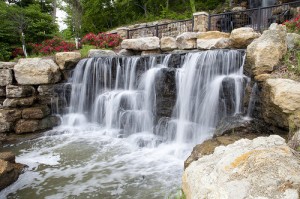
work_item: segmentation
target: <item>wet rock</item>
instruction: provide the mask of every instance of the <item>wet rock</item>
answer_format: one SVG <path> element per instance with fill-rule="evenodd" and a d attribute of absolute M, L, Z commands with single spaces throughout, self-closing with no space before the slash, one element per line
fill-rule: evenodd
<path fill-rule="evenodd" d="M 74 68 L 81 58 L 81 56 L 80 52 L 60 52 L 55 54 L 55 60 L 61 70 L 72 69 Z"/>
<path fill-rule="evenodd" d="M 19 176 L 23 171 L 23 170 L 26 166 L 26 165 L 15 163 L 15 156 L 13 153 L 9 152 L 4 152 L 0 153 L 0 191 L 11 184 L 17 180 Z"/>
<path fill-rule="evenodd" d="M 50 85 L 40 85 L 37 90 L 38 90 L 39 95 L 43 95 L 43 96 L 45 95 L 54 96 L 60 93 L 63 93 L 65 88 L 65 85 L 67 84 L 54 84 Z"/>
<path fill-rule="evenodd" d="M 233 47 L 238 48 L 247 48 L 248 45 L 255 39 L 259 37 L 260 37 L 260 33 L 255 32 L 252 28 L 246 27 L 242 27 L 244 28 L 238 28 L 233 30 L 230 35 L 230 39 Z"/>
<path fill-rule="evenodd" d="M 104 57 L 111 56 L 115 56 L 117 55 L 114 51 L 110 50 L 92 49 L 90 51 L 89 49 L 88 56 L 89 57 Z"/>
<path fill-rule="evenodd" d="M 158 37 L 143 37 L 145 38 L 130 39 L 126 39 L 122 41 L 121 46 L 124 49 L 129 49 L 139 51 L 153 50 L 160 49 L 160 42 Z"/>
<path fill-rule="evenodd" d="M 12 125 L 14 125 L 10 122 L 2 121 L 0 123 L 0 133 L 6 133 L 11 131 L 12 129 Z"/>
<path fill-rule="evenodd" d="M 122 49 L 121 49 L 118 54 L 120 56 L 134 56 L 135 54 L 132 50 Z"/>
<path fill-rule="evenodd" d="M 197 46 L 197 40 L 196 42 L 198 35 L 198 33 L 192 32 L 186 32 L 184 33 L 180 34 L 182 35 L 177 36 L 176 41 L 177 47 L 182 50 L 189 49 L 195 49 Z"/>
<path fill-rule="evenodd" d="M 6 97 L 10 98 L 14 98 L 29 97 L 35 94 L 35 88 L 31 86 L 19 86 L 11 85 L 7 85 L 6 88 Z"/>
<path fill-rule="evenodd" d="M 41 120 L 29 119 L 22 119 L 17 122 L 15 126 L 15 130 L 16 134 L 32 133 L 37 132 L 41 130 L 44 130 L 52 128 L 60 124 L 60 120 L 58 117 L 54 116 L 49 116 Z"/>
<path fill-rule="evenodd" d="M 61 80 L 61 73 L 59 69 L 59 67 L 52 59 L 32 58 L 28 58 L 26 59 L 20 59 L 18 63 L 15 65 L 14 70 L 16 79 L 19 84 L 24 85 L 29 85 L 48 84 L 55 83 Z"/>
<path fill-rule="evenodd" d="M 221 49 L 230 48 L 231 46 L 231 40 L 227 38 L 219 38 L 217 39 L 197 39 L 197 48 L 200 49 L 206 50 L 215 49 Z"/>
<path fill-rule="evenodd" d="M 249 74 L 253 74 L 253 76 L 257 76 L 263 74 L 270 73 L 273 71 L 273 67 L 279 63 L 280 59 L 284 56 L 287 51 L 286 32 L 286 27 L 283 25 L 272 24 L 269 29 L 263 32 L 262 36 L 252 42 L 247 48 L 247 62 L 245 69 Z"/>
<path fill-rule="evenodd" d="M 16 107 L 25 106 L 29 106 L 33 105 L 33 102 L 34 104 L 36 98 L 34 97 L 29 97 L 27 98 L 9 98 L 5 99 L 4 103 L 3 101 L 3 106 L 6 107 Z"/>
<path fill-rule="evenodd" d="M 39 107 L 35 107 L 27 108 L 23 109 L 22 114 L 22 118 L 25 119 L 41 119 L 45 117 L 50 114 L 50 108 L 49 110 L 48 106 L 41 106 Z"/>
<path fill-rule="evenodd" d="M 226 198 L 277 198 L 294 199 L 299 198 L 300 184 L 300 169 L 299 158 L 295 155 L 294 151 L 287 146 L 284 139 L 276 135 L 272 135 L 268 137 L 258 137 L 253 140 L 243 139 L 227 146 L 222 146 L 215 148 L 214 153 L 210 155 L 203 156 L 196 161 L 192 163 L 185 169 L 182 180 L 182 187 L 187 199 L 194 198 L 203 198 L 207 199 Z"/>
<path fill-rule="evenodd" d="M 160 42 L 161 50 L 163 51 L 171 51 L 177 49 L 176 39 L 172 37 L 164 37 L 163 38 L 162 37 Z"/>
<path fill-rule="evenodd" d="M 268 79 L 265 83 L 263 88 L 262 99 L 262 111 L 263 117 L 266 122 L 272 126 L 277 127 L 283 129 L 287 132 L 289 131 L 293 132 L 296 129 L 300 127 L 300 83 L 289 79 Z"/>
<path fill-rule="evenodd" d="M 5 86 L 11 84 L 12 84 L 13 80 L 13 74 L 11 69 L 0 69 L 0 86 Z"/>

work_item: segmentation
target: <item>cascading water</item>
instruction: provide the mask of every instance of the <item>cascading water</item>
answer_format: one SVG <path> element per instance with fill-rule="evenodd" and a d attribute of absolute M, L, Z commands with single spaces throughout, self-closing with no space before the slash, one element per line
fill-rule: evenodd
<path fill-rule="evenodd" d="M 63 116 L 63 124 L 47 133 L 41 138 L 24 142 L 16 146 L 8 146 L 18 154 L 17 161 L 29 165 L 29 171 L 25 172 L 16 183 L 1 192 L 0 196 L 12 198 L 25 196 L 35 198 L 64 198 L 68 197 L 85 198 L 167 198 L 180 189 L 181 174 L 183 167 L 183 162 L 195 144 L 199 143 L 212 136 L 217 123 L 222 118 L 243 112 L 242 107 L 245 79 L 243 74 L 244 52 L 235 50 L 218 50 L 190 53 L 185 56 L 179 68 L 173 68 L 167 64 L 173 55 L 165 55 L 149 57 L 107 58 L 84 59 L 79 62 L 70 81 L 72 88 L 69 113 Z M 175 75 L 174 79 L 177 91 L 176 96 L 176 103 L 163 105 L 174 107 L 173 113 L 165 117 L 160 117 L 161 101 L 157 99 L 164 96 L 159 89 L 159 80 L 166 74 Z"/>

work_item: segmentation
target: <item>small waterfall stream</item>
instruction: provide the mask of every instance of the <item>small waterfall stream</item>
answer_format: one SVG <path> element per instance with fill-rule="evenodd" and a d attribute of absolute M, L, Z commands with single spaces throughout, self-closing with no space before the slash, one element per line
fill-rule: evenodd
<path fill-rule="evenodd" d="M 217 123 L 224 117 L 239 114 L 243 112 L 242 102 L 247 79 L 243 74 L 243 68 L 245 56 L 243 51 L 231 50 L 215 50 L 201 52 L 189 53 L 184 56 L 179 68 L 173 66 L 172 54 L 148 57 L 129 57 L 84 59 L 79 62 L 70 81 L 72 88 L 69 112 L 61 117 L 64 124 L 46 133 L 40 138 L 24 142 L 14 146 L 6 146 L 17 153 L 17 161 L 29 165 L 28 171 L 23 174 L 17 182 L 0 193 L 0 198 L 6 196 L 10 198 L 22 197 L 41 198 L 124 198 L 172 198 L 174 193 L 180 189 L 180 185 L 183 162 L 190 153 L 194 145 L 202 142 L 212 136 Z M 159 89 L 163 86 L 159 81 L 166 74 L 173 75 L 176 87 L 175 95 L 163 92 Z M 166 116 L 160 116 L 161 108 L 171 107 L 173 112 Z M 174 104 L 162 103 L 161 98 L 168 96 L 174 99 Z M 162 84 L 170 84 L 169 81 Z"/>

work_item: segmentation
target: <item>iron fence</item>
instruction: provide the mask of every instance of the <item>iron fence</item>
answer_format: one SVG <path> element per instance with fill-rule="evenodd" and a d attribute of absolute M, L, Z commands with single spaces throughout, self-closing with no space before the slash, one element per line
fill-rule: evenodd
<path fill-rule="evenodd" d="M 220 14 L 212 14 L 208 16 L 208 30 L 216 30 L 224 32 L 231 32 L 233 29 L 243 27 L 250 27 L 257 31 L 262 31 L 268 28 L 273 22 L 281 23 L 292 18 L 294 13 L 299 11 L 300 1 L 296 1 L 284 4 L 265 7 L 256 8 L 224 13 Z M 168 36 L 175 37 L 184 32 L 193 32 L 194 28 L 194 18 L 191 19 L 183 20 L 168 23 L 142 27 L 140 28 L 131 29 L 127 31 L 127 38 L 132 39 L 130 38 L 147 37 L 156 36 L 160 38 Z"/>
<path fill-rule="evenodd" d="M 284 4 L 257 8 L 225 13 L 209 15 L 208 24 L 208 30 L 216 30 L 224 32 L 231 32 L 233 29 L 243 27 L 250 27 L 257 31 L 262 31 L 267 29 L 273 23 L 282 23 L 287 20 L 291 19 L 293 17 L 293 13 L 297 12 L 296 8 L 300 6 L 300 1 L 297 1 Z"/>
<path fill-rule="evenodd" d="M 156 36 L 160 38 L 168 36 L 175 37 L 180 34 L 184 32 L 191 32 L 193 31 L 194 23 L 193 25 L 194 20 L 192 19 L 186 19 L 188 20 L 183 20 L 167 23 L 154 25 L 152 26 L 145 26 L 145 27 L 128 30 L 127 35 L 128 38 L 148 37 L 152 36 Z"/>

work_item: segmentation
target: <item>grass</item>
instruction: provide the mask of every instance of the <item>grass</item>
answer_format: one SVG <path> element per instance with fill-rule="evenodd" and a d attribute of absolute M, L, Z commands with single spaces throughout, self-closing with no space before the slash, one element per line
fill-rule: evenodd
<path fill-rule="evenodd" d="M 82 45 L 82 48 L 80 49 L 81 57 L 84 58 L 88 57 L 88 53 L 90 49 L 96 49 L 96 46 L 90 45 Z"/>
<path fill-rule="evenodd" d="M 183 189 L 179 189 L 176 193 L 171 194 L 166 198 L 171 199 L 186 199 L 186 197 L 183 191 L 181 190 Z"/>

